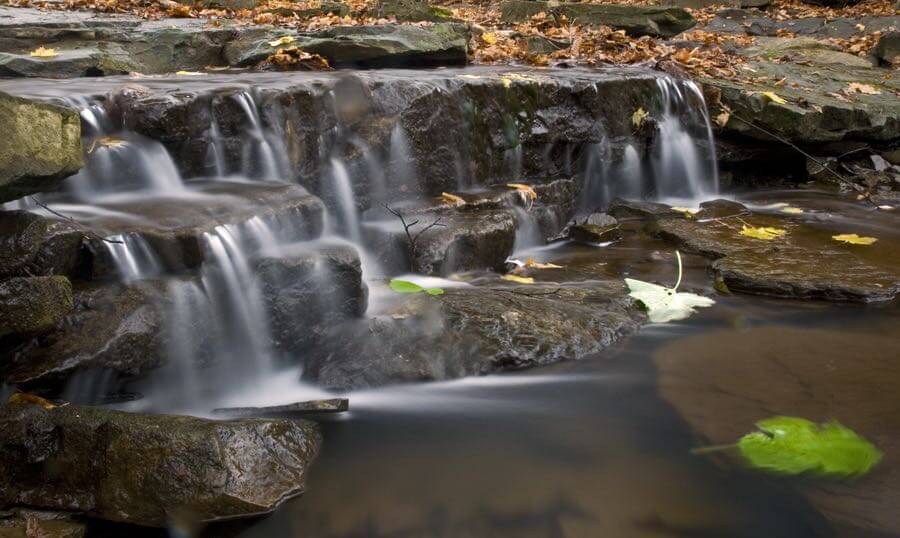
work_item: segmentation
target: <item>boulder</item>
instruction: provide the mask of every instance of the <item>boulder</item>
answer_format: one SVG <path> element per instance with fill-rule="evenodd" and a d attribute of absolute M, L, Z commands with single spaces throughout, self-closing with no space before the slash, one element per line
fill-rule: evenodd
<path fill-rule="evenodd" d="M 620 238 L 621 234 L 618 221 L 613 217 L 605 213 L 593 213 L 586 218 L 583 222 L 577 222 L 567 228 L 567 236 L 574 241 L 591 244 L 612 241 Z"/>
<path fill-rule="evenodd" d="M 672 37 L 693 27 L 696 23 L 690 13 L 679 7 L 624 5 L 618 4 L 600 4 L 569 2 L 551 3 L 543 1 L 523 0 L 504 0 L 501 4 L 501 20 L 508 23 L 525 22 L 538 13 L 543 12 L 566 16 L 569 20 L 578 24 L 603 25 L 623 30 L 632 36 Z"/>
<path fill-rule="evenodd" d="M 74 292 L 74 308 L 55 329 L 26 341 L 13 343 L 13 347 L 2 350 L 4 359 L 0 364 L 0 376 L 6 383 L 20 385 L 31 390 L 59 391 L 72 376 L 79 372 L 91 370 L 109 371 L 119 378 L 134 377 L 160 365 L 164 334 L 163 300 L 166 291 L 159 282 L 142 282 L 131 285 L 120 284 L 79 286 Z"/>
<path fill-rule="evenodd" d="M 900 533 L 900 513 L 894 509 L 900 502 L 900 413 L 895 396 L 900 390 L 900 379 L 896 367 L 896 359 L 900 354 L 900 344 L 889 321 L 884 325 L 866 325 L 864 330 L 848 331 L 836 327 L 825 330 L 774 326 L 718 330 L 676 340 L 664 346 L 654 354 L 658 375 L 659 392 L 687 422 L 700 438 L 696 445 L 728 445 L 754 429 L 754 422 L 775 415 L 799 416 L 817 422 L 837 420 L 868 439 L 884 453 L 884 460 L 866 476 L 855 480 L 788 479 L 832 524 L 835 536 L 852 537 L 894 536 Z M 728 458 L 729 469 L 741 464 L 740 460 Z"/>
<path fill-rule="evenodd" d="M 79 274 L 86 261 L 86 251 L 82 248 L 86 233 L 72 223 L 26 211 L 0 211 L 0 279 L 14 276 L 59 274 L 73 276 Z"/>
<path fill-rule="evenodd" d="M 295 246 L 283 248 L 277 257 L 263 257 L 256 261 L 255 270 L 262 285 L 262 289 L 273 332 L 274 345 L 283 349 L 302 350 L 315 343 L 316 339 L 327 327 L 343 320 L 362 316 L 366 310 L 368 290 L 362 279 L 362 269 L 358 253 L 354 247 L 344 244 L 335 244 L 310 247 L 302 243 Z"/>
<path fill-rule="evenodd" d="M 135 414 L 74 405 L 45 409 L 41 406 L 7 404 L 0 407 L 0 503 L 74 512 L 104 519 L 147 526 L 165 527 L 171 516 L 182 514 L 200 521 L 256 515 L 274 510 L 284 499 L 303 493 L 309 465 L 317 455 L 321 439 L 314 423 L 292 420 L 256 420 L 214 421 L 184 416 Z"/>
<path fill-rule="evenodd" d="M 892 31 L 884 34 L 880 37 L 875 47 L 872 51 L 872 54 L 880 65 L 891 66 L 895 67 L 900 66 L 900 31 Z"/>
<path fill-rule="evenodd" d="M 416 216 L 420 223 L 409 231 L 414 234 L 422 233 L 418 237 L 412 250 L 413 271 L 427 274 L 446 275 L 456 272 L 482 269 L 501 270 L 507 257 L 512 253 L 516 235 L 516 220 L 509 210 L 485 210 L 483 211 L 453 211 L 442 214 L 422 214 Z M 436 221 L 439 217 L 442 226 L 436 226 L 424 231 L 425 227 Z"/>
<path fill-rule="evenodd" d="M 638 330 L 645 317 L 642 311 L 627 295 L 627 290 L 622 280 L 605 280 L 593 278 L 590 286 L 573 287 L 542 283 L 529 286 L 510 286 L 508 281 L 495 279 L 495 284 L 444 288 L 445 294 L 434 296 L 423 294 L 404 296 L 404 303 L 390 314 L 332 328 L 327 342 L 308 356 L 304 376 L 325 387 L 341 389 L 368 387 L 414 381 L 441 380 L 544 365 L 564 360 L 577 360 L 602 350 Z"/>
<path fill-rule="evenodd" d="M 837 17 L 812 17 L 775 19 L 758 10 L 738 9 L 723 9 L 717 13 L 715 18 L 708 22 L 705 29 L 712 32 L 745 34 L 756 36 L 768 36 L 775 37 L 784 32 L 789 32 L 796 35 L 820 38 L 838 38 L 845 39 L 855 36 L 860 36 L 876 31 L 886 32 L 896 28 L 900 20 L 900 16 L 872 16 L 855 18 Z"/>
<path fill-rule="evenodd" d="M 33 335 L 46 332 L 57 326 L 73 309 L 72 285 L 65 276 L 43 276 L 41 277 L 18 277 L 0 282 L 0 338 L 11 334 L 20 335 Z"/>
<path fill-rule="evenodd" d="M 29 194 L 55 189 L 61 180 L 77 172 L 83 164 L 80 130 L 81 121 L 77 111 L 53 105 L 31 101 L 0 92 L 0 129 L 4 134 L 4 142 L 0 150 L 0 203 L 19 198 Z"/>
<path fill-rule="evenodd" d="M 867 302 L 892 300 L 900 291 L 900 270 L 876 252 L 859 251 L 860 246 L 846 245 L 830 238 L 839 231 L 819 228 L 796 220 L 772 215 L 750 214 L 743 206 L 729 201 L 724 208 L 714 201 L 701 204 L 702 210 L 693 218 L 675 217 L 658 219 L 649 223 L 649 229 L 658 236 L 675 242 L 680 248 L 712 258 L 711 267 L 716 276 L 729 290 L 778 297 L 840 301 Z M 784 237 L 769 241 L 741 235 L 738 228 L 721 225 L 711 219 L 729 218 L 741 214 L 744 222 L 753 227 L 775 227 L 786 231 Z"/>
<path fill-rule="evenodd" d="M 375 13 L 377 17 L 388 18 L 394 18 L 399 21 L 404 22 L 417 22 L 421 21 L 440 22 L 455 21 L 451 11 L 440 6 L 434 5 L 427 1 L 423 0 L 379 0 L 375 8 Z"/>

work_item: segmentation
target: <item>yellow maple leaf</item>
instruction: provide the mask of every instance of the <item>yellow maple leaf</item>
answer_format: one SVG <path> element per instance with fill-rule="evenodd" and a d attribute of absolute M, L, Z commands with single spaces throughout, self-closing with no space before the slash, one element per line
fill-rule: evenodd
<path fill-rule="evenodd" d="M 464 199 L 456 195 L 446 192 L 442 192 L 441 197 L 442 201 L 448 203 L 458 206 L 461 206 L 466 204 Z"/>
<path fill-rule="evenodd" d="M 715 119 L 716 123 L 721 127 L 725 127 L 728 122 L 730 118 L 730 112 L 724 111 L 717 115 Z"/>
<path fill-rule="evenodd" d="M 515 275 L 510 274 L 506 274 L 501 276 L 502 279 L 522 284 L 533 284 L 535 280 L 531 277 L 523 277 Z"/>
<path fill-rule="evenodd" d="M 777 104 L 785 104 L 788 102 L 770 90 L 765 92 L 761 92 L 761 95 L 765 97 L 768 100 Z"/>
<path fill-rule="evenodd" d="M 288 44 L 294 42 L 294 37 L 289 35 L 285 35 L 275 40 L 268 42 L 269 46 L 273 47 L 277 47 Z"/>
<path fill-rule="evenodd" d="M 787 206 L 780 209 L 781 213 L 794 214 L 803 214 L 804 210 L 800 208 L 791 206 Z"/>
<path fill-rule="evenodd" d="M 490 45 L 496 44 L 498 39 L 496 34 L 490 32 L 486 32 L 481 35 L 482 41 L 487 44 Z"/>
<path fill-rule="evenodd" d="M 58 56 L 59 53 L 53 48 L 47 48 L 40 46 L 29 54 L 31 57 L 48 58 Z"/>
<path fill-rule="evenodd" d="M 49 410 L 57 407 L 57 405 L 41 397 L 23 392 L 18 392 L 12 394 L 8 399 L 7 403 L 15 405 L 39 405 L 45 409 Z"/>
<path fill-rule="evenodd" d="M 632 122 L 635 127 L 639 127 L 643 124 L 649 114 L 641 107 L 637 108 L 632 115 Z"/>
<path fill-rule="evenodd" d="M 538 262 L 533 258 L 529 258 L 524 262 L 524 267 L 530 268 L 541 269 L 553 269 L 564 268 L 561 266 L 556 264 L 550 263 L 544 263 Z"/>
<path fill-rule="evenodd" d="M 180 70 L 175 73 L 176 75 L 183 76 L 200 76 L 205 75 L 205 73 L 199 72 L 188 71 L 184 70 Z"/>
<path fill-rule="evenodd" d="M 675 206 L 675 207 L 670 208 L 674 211 L 681 213 L 683 213 L 685 217 L 689 219 L 694 217 L 699 211 L 699 209 L 694 209 L 692 208 Z"/>
<path fill-rule="evenodd" d="M 509 183 L 505 185 L 516 190 L 524 195 L 533 202 L 537 200 L 537 194 L 532 186 L 518 183 Z"/>
<path fill-rule="evenodd" d="M 752 227 L 743 225 L 740 234 L 749 237 L 765 240 L 772 240 L 783 237 L 786 233 L 786 231 L 782 229 L 771 227 Z"/>
<path fill-rule="evenodd" d="M 855 234 L 841 234 L 832 236 L 832 239 L 850 244 L 857 245 L 870 245 L 876 242 L 877 238 L 872 237 L 860 236 L 854 233 Z"/>
<path fill-rule="evenodd" d="M 871 85 L 854 82 L 851 82 L 848 86 L 846 90 L 849 93 L 860 93 L 870 95 L 880 95 L 882 92 Z"/>

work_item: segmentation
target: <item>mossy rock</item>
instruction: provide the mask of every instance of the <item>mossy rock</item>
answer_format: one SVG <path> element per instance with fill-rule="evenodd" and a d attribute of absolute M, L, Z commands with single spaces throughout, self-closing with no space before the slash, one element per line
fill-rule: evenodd
<path fill-rule="evenodd" d="M 19 277 L 0 282 L 0 337 L 12 334 L 38 334 L 52 329 L 67 316 L 73 307 L 73 295 L 71 283 L 65 276 L 45 276 L 41 277 Z"/>

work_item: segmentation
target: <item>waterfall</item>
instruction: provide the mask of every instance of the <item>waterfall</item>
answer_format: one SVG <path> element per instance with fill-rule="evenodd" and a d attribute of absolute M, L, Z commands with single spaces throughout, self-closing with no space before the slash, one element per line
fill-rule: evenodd
<path fill-rule="evenodd" d="M 361 234 L 358 212 L 351 179 L 346 167 L 340 159 L 331 158 L 330 165 L 331 186 L 341 219 L 341 224 L 347 236 L 355 243 L 360 244 Z"/>
<path fill-rule="evenodd" d="M 122 280 L 129 282 L 156 276 L 162 273 L 162 266 L 156 254 L 144 238 L 137 234 L 129 233 L 110 236 L 103 244 L 107 250 Z"/>
<path fill-rule="evenodd" d="M 244 175 L 255 176 L 262 179 L 277 180 L 283 178 L 274 150 L 263 129 L 261 119 L 255 101 L 249 92 L 242 92 L 237 95 L 237 100 L 244 112 L 249 122 L 248 134 L 250 138 L 250 142 L 244 145 L 242 159 Z"/>
<path fill-rule="evenodd" d="M 417 174 L 415 162 L 412 156 L 409 141 L 405 131 L 399 121 L 391 131 L 389 142 L 389 158 L 388 165 L 394 177 L 394 182 L 403 185 L 407 185 L 411 186 L 416 184 Z"/>

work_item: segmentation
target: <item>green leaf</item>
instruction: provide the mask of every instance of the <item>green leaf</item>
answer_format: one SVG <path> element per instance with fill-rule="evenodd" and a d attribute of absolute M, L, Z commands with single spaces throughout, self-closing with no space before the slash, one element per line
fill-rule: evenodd
<path fill-rule="evenodd" d="M 877 448 L 851 430 L 834 421 L 820 425 L 802 418 L 778 416 L 759 421 L 756 425 L 760 431 L 747 434 L 738 441 L 738 448 L 746 460 L 754 467 L 777 474 L 797 474 L 808 473 L 814 475 L 839 478 L 863 475 L 881 460 L 882 454 Z"/>
<path fill-rule="evenodd" d="M 434 287 L 430 288 L 425 288 L 412 282 L 396 279 L 392 279 L 389 284 L 392 290 L 399 293 L 417 293 L 424 292 L 430 295 L 440 295 L 444 293 L 443 289 Z"/>
<path fill-rule="evenodd" d="M 424 291 L 424 288 L 412 282 L 396 279 L 392 279 L 389 284 L 392 290 L 399 293 L 418 293 Z"/>
<path fill-rule="evenodd" d="M 678 263 L 678 278 L 674 287 L 670 288 L 638 280 L 626 278 L 625 281 L 630 291 L 629 295 L 642 303 L 646 309 L 651 323 L 664 323 L 670 321 L 685 319 L 695 312 L 697 307 L 708 307 L 716 303 L 710 298 L 690 293 L 680 293 L 676 291 L 680 284 L 682 273 L 682 265 L 680 253 L 676 250 L 676 255 Z"/>

